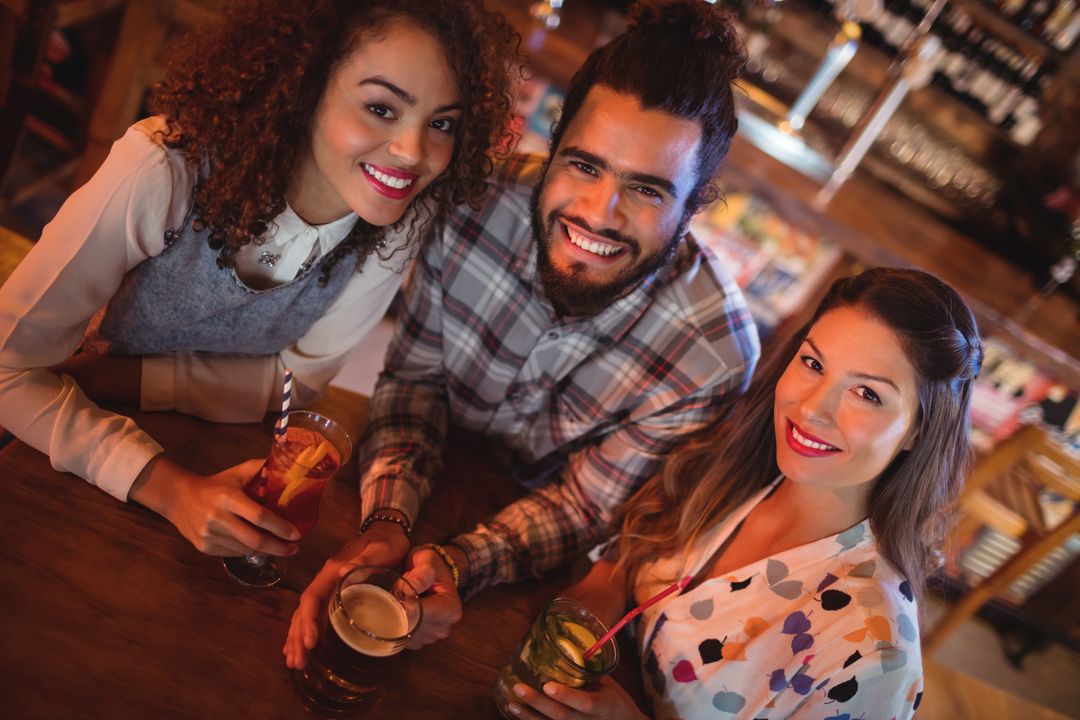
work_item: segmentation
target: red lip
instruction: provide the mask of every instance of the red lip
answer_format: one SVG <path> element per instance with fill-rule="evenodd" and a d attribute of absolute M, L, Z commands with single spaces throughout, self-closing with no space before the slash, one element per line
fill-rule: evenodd
<path fill-rule="evenodd" d="M 807 457 L 824 457 L 840 451 L 838 449 L 822 450 L 807 447 L 799 443 L 793 436 L 793 428 L 797 427 L 793 422 L 785 418 L 785 438 L 790 448 L 798 454 Z M 830 444 L 798 427 L 799 434 L 812 441 L 831 446 Z"/>
<path fill-rule="evenodd" d="M 566 221 L 560 218 L 557 222 L 561 238 L 567 247 L 570 254 L 592 264 L 607 265 L 615 263 L 626 254 L 626 248 L 622 247 L 621 251 L 609 256 L 601 256 L 577 246 L 570 240 L 568 228 L 572 228 L 576 233 L 606 246 L 614 244 L 609 240 L 600 238 L 594 234 L 584 230 L 575 224 Z"/>
<path fill-rule="evenodd" d="M 409 197 L 413 192 L 418 175 L 395 169 L 378 166 L 368 163 L 367 166 L 379 172 L 389 176 L 414 182 L 403 188 L 395 188 L 381 182 L 367 172 L 366 168 L 361 167 L 361 171 L 364 177 L 372 186 L 375 191 L 387 197 L 397 200 Z"/>
<path fill-rule="evenodd" d="M 419 177 L 419 175 L 398 169 L 379 166 L 370 163 L 366 163 L 367 166 L 382 173 L 396 178 L 408 180 L 414 180 Z"/>

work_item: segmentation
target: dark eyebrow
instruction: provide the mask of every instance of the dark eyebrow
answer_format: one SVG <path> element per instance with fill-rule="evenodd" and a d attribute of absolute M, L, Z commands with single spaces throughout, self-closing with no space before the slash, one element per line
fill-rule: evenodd
<path fill-rule="evenodd" d="M 611 172 L 617 176 L 636 182 L 657 187 L 673 197 L 678 197 L 676 187 L 672 181 L 658 176 L 638 172 L 622 173 L 615 172 L 605 160 L 589 152 L 575 146 L 569 146 L 559 150 L 559 155 L 579 160 L 594 166 L 606 172 Z"/>
<path fill-rule="evenodd" d="M 412 94 L 390 81 L 380 76 L 364 79 L 357 84 L 361 86 L 369 84 L 383 87 L 392 93 L 401 100 L 411 107 L 417 105 L 417 99 Z M 459 102 L 435 108 L 434 114 L 438 114 L 462 109 L 462 105 Z"/>
<path fill-rule="evenodd" d="M 860 379 L 876 381 L 889 385 L 899 394 L 900 390 L 894 381 L 886 377 L 863 373 L 854 373 L 853 376 Z M 814 352 L 824 359 L 824 355 L 810 337 L 806 337 L 805 342 L 810 345 Z"/>

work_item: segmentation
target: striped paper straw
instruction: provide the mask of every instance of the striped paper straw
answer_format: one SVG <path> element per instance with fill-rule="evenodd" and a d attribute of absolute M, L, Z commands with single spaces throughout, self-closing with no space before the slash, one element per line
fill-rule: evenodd
<path fill-rule="evenodd" d="M 277 442 L 284 442 L 286 435 L 288 420 L 288 415 L 291 399 L 291 391 L 293 374 L 291 368 L 286 368 L 284 377 L 281 414 L 278 421 L 276 429 L 276 438 Z"/>

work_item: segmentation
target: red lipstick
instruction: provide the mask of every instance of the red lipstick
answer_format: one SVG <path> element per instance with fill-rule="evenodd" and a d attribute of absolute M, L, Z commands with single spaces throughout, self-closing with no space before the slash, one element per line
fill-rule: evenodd
<path fill-rule="evenodd" d="M 823 457 L 840 451 L 823 440 L 812 435 L 801 428 L 796 426 L 793 422 L 785 418 L 786 422 L 785 429 L 785 438 L 790 448 L 798 454 L 807 457 Z M 796 428 L 800 436 L 808 440 L 824 445 L 828 445 L 830 449 L 820 449 L 808 447 L 798 442 L 795 438 L 793 432 Z"/>

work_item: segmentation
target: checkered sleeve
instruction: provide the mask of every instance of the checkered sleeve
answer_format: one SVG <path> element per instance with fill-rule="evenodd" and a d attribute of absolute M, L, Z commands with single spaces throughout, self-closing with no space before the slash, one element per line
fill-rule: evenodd
<path fill-rule="evenodd" d="M 668 451 L 719 416 L 728 402 L 744 387 L 745 372 L 737 372 L 728 380 L 693 393 L 645 418 L 622 424 L 598 442 L 571 454 L 560 479 L 526 496 L 480 524 L 471 532 L 457 536 L 451 542 L 462 548 L 468 558 L 468 578 L 461 596 L 469 597 L 487 586 L 537 576 L 588 550 L 605 537 L 614 510 L 658 471 Z"/>
<path fill-rule="evenodd" d="M 431 242 L 416 264 L 405 291 L 405 300 L 369 410 L 369 419 L 360 455 L 360 484 L 363 518 L 376 509 L 392 508 L 400 510 L 414 523 L 421 505 L 442 465 L 441 456 L 446 433 L 448 412 L 442 360 L 442 293 L 438 243 Z"/>

